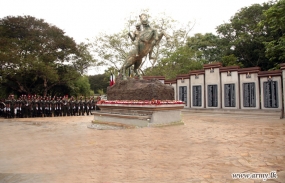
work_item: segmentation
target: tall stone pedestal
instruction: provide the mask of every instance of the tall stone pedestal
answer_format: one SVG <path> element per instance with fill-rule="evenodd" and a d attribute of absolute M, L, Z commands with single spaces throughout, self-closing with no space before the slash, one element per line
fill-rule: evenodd
<path fill-rule="evenodd" d="M 160 100 L 174 100 L 174 88 L 171 86 L 163 84 L 162 82 L 156 79 L 146 80 L 139 80 L 131 78 L 127 79 L 129 80 L 117 80 L 115 84 L 114 85 L 107 88 L 107 94 L 108 100 L 153 100 L 151 99 Z"/>
<path fill-rule="evenodd" d="M 181 123 L 181 109 L 183 109 L 185 105 L 184 102 L 174 101 L 174 88 L 171 86 L 163 84 L 162 82 L 156 79 L 146 80 L 139 80 L 130 78 L 127 80 L 116 80 L 116 84 L 107 88 L 107 101 L 100 101 L 102 102 L 96 105 L 99 106 L 100 110 L 94 112 L 94 121 L 98 123 L 118 123 L 122 124 L 142 127 L 151 126 L 162 126 L 171 124 L 176 123 Z"/>

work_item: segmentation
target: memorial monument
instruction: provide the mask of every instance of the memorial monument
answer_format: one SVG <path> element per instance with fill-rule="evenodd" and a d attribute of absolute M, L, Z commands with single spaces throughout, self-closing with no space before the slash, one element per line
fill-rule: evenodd
<path fill-rule="evenodd" d="M 159 34 L 157 30 L 156 30 L 150 27 L 147 14 L 143 14 L 139 15 L 140 20 L 140 24 L 143 26 L 143 30 L 139 32 L 137 36 L 136 45 L 134 49 L 130 51 L 121 69 L 121 73 L 123 78 L 123 80 L 127 80 L 126 74 L 126 70 L 133 65 L 134 65 L 134 71 L 135 75 L 141 79 L 142 79 L 142 76 L 138 73 L 138 69 L 142 62 L 142 58 L 148 55 L 149 53 L 149 58 L 152 59 L 152 52 L 155 45 L 158 45 L 164 35 L 167 39 L 167 43 L 170 44 L 170 36 L 165 33 L 165 31 L 161 30 Z"/>
<path fill-rule="evenodd" d="M 181 123 L 181 109 L 183 109 L 185 104 L 183 102 L 174 100 L 174 87 L 166 85 L 156 79 L 147 80 L 143 80 L 143 78 L 138 72 L 138 68 L 139 68 L 143 58 L 148 55 L 151 60 L 153 47 L 157 45 L 165 35 L 168 45 L 170 42 L 170 36 L 163 31 L 158 31 L 150 27 L 148 19 L 148 15 L 144 14 L 139 15 L 140 23 L 136 25 L 137 30 L 135 31 L 134 38 L 130 36 L 135 43 L 135 47 L 129 53 L 125 61 L 120 70 L 120 74 L 114 85 L 107 87 L 107 94 L 108 100 L 104 101 L 101 101 L 97 104 L 101 110 L 94 112 L 94 121 L 98 122 L 119 123 L 143 127 L 148 126 L 165 125 L 175 123 Z M 126 77 L 126 72 L 132 65 L 134 68 L 135 78 Z M 143 30 L 140 30 L 139 24 L 143 26 Z"/>

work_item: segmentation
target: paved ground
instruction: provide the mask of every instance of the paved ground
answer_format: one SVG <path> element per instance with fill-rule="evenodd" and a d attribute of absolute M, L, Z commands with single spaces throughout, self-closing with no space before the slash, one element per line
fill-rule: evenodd
<path fill-rule="evenodd" d="M 183 112 L 183 118 L 185 125 L 174 126 L 159 128 L 149 128 L 114 130 L 99 130 L 87 128 L 93 118 L 92 116 L 22 119 L 0 119 L 0 182 L 10 183 L 15 182 L 27 183 L 34 182 L 61 182 L 128 183 L 158 183 L 162 182 L 173 183 L 184 183 L 192 182 L 203 183 L 264 182 L 260 179 L 233 180 L 230 173 L 268 173 L 272 171 L 277 171 L 278 179 L 267 180 L 267 182 L 285 182 L 285 120 L 280 120 L 279 116 L 230 114 L 204 113 L 189 112 Z"/>

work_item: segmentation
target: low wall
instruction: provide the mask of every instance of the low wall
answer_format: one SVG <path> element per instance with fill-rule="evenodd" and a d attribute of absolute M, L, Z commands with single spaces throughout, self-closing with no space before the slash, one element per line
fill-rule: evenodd
<path fill-rule="evenodd" d="M 175 90 L 175 99 L 184 101 L 186 103 L 185 108 L 202 109 L 225 109 L 229 110 L 233 109 L 248 109 L 252 110 L 256 109 L 271 110 L 279 111 L 284 108 L 283 98 L 285 98 L 285 63 L 281 64 L 280 70 L 268 71 L 260 71 L 260 67 L 240 68 L 236 66 L 222 67 L 221 63 L 214 63 L 212 64 L 205 64 L 203 70 L 190 71 L 189 74 L 179 75 L 177 76 L 175 81 L 171 80 L 165 80 L 164 84 L 169 84 L 171 82 Z"/>

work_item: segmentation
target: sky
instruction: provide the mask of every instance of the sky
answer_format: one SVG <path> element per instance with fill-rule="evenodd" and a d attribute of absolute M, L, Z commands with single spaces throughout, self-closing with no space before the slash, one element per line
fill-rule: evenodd
<path fill-rule="evenodd" d="M 163 13 L 182 24 L 186 24 L 188 22 L 196 22 L 194 28 L 190 31 L 190 36 L 196 33 L 216 33 L 215 28 L 220 25 L 229 21 L 231 17 L 242 8 L 250 6 L 253 4 L 261 4 L 269 0 L 143 0 L 139 1 L 129 0 L 0 0 L 0 18 L 3 18 L 7 16 L 21 16 L 28 15 L 33 16 L 39 19 L 44 19 L 46 22 L 56 26 L 64 31 L 68 36 L 72 37 L 77 43 L 84 42 L 89 42 L 86 40 L 98 36 L 100 32 L 112 33 L 121 32 L 130 16 L 138 16 L 143 9 L 148 9 L 152 17 L 155 17 L 159 14 Z"/>

